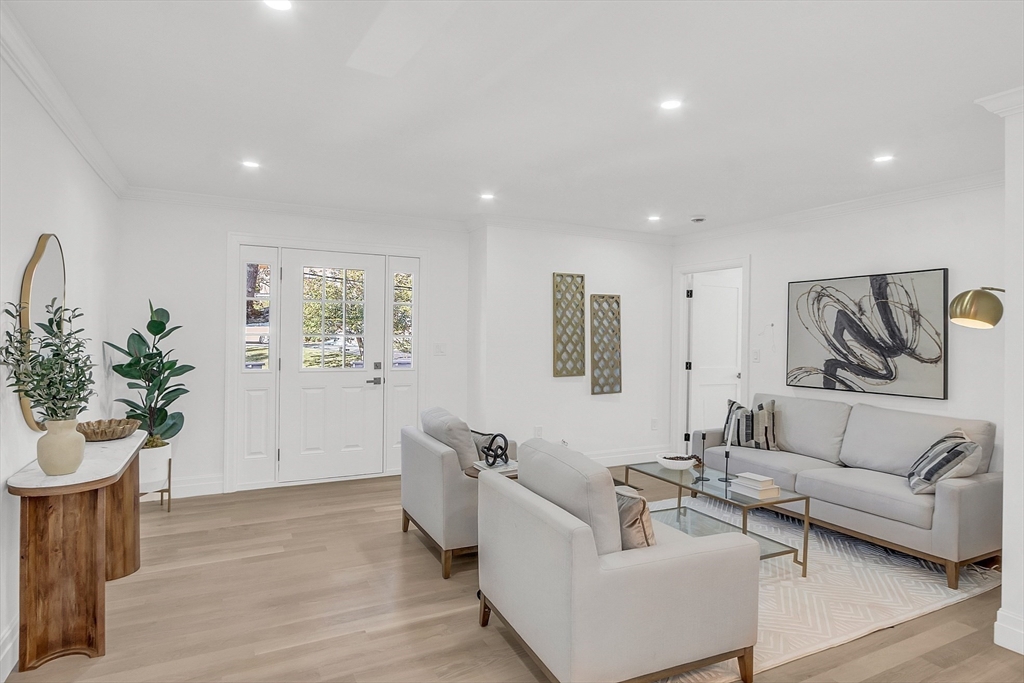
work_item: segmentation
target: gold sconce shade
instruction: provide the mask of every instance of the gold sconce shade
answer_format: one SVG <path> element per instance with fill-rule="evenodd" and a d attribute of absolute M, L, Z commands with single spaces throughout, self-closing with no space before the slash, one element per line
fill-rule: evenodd
<path fill-rule="evenodd" d="M 983 287 L 962 292 L 953 299 L 949 306 L 949 317 L 951 322 L 966 327 L 981 329 L 991 329 L 1001 320 L 1003 313 L 1003 306 L 1000 298 L 991 292 L 996 291 L 1006 291 L 999 288 Z"/>

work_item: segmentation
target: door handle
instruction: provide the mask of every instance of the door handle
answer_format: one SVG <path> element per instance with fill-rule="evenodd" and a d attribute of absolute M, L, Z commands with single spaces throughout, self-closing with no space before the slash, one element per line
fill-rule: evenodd
<path fill-rule="evenodd" d="M 367 380 L 366 381 L 367 384 L 380 385 L 383 383 L 383 379 L 380 377 L 374 377 L 373 379 Z"/>

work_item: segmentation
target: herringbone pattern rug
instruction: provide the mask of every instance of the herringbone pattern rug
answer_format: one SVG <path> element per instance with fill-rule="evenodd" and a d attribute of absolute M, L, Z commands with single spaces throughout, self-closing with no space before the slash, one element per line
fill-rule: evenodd
<path fill-rule="evenodd" d="M 766 670 L 948 606 L 999 586 L 1000 572 L 973 567 L 962 570 L 959 590 L 948 589 L 943 569 L 938 565 L 819 527 L 812 527 L 810 538 L 810 560 L 808 578 L 800 578 L 800 568 L 787 556 L 761 562 L 759 610 L 759 638 L 755 650 L 755 672 Z M 749 530 L 798 548 L 802 542 L 802 525 L 767 510 L 754 510 L 749 517 Z M 737 664 L 732 660 L 671 679 L 675 683 L 725 683 L 738 680 Z M 741 518 L 735 508 L 704 497 L 684 498 L 684 504 L 738 526 Z M 675 508 L 675 499 L 651 503 L 651 510 Z"/>

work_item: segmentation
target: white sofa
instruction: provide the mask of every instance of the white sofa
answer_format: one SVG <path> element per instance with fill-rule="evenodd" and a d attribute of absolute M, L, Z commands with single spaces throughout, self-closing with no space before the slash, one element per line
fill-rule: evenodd
<path fill-rule="evenodd" d="M 655 546 L 622 551 L 614 483 L 608 470 L 581 454 L 536 438 L 519 446 L 519 483 L 492 472 L 481 473 L 479 495 L 479 542 L 480 624 L 486 626 L 492 609 L 516 634 L 552 681 L 621 681 L 642 677 L 654 680 L 726 659 L 738 658 L 743 682 L 753 680 L 753 647 L 757 638 L 759 551 L 756 541 L 737 533 L 696 538 L 654 521 Z"/>
<path fill-rule="evenodd" d="M 473 433 L 459 418 L 440 408 L 434 408 L 423 412 L 422 418 L 425 428 L 454 445 L 437 439 L 415 427 L 407 426 L 401 430 L 402 473 L 401 477 L 402 531 L 407 532 L 411 521 L 441 551 L 442 578 L 450 579 L 453 557 L 477 551 L 477 497 L 478 481 L 464 473 L 474 462 L 483 458 L 478 449 L 485 444 L 482 435 Z M 510 459 L 516 459 L 516 442 L 510 441 L 507 448 Z"/>
<path fill-rule="evenodd" d="M 777 452 L 731 446 L 729 473 L 750 472 L 773 477 L 777 485 L 811 497 L 811 521 L 890 548 L 945 565 L 949 587 L 957 588 L 960 567 L 999 555 L 1001 547 L 1002 472 L 989 472 L 994 444 L 995 426 L 992 422 L 892 410 L 864 404 L 757 394 L 751 404 L 775 400 Z M 934 494 L 913 494 L 906 476 L 918 457 L 935 441 L 959 427 L 981 447 L 983 453 L 978 472 L 974 476 L 940 481 Z M 725 466 L 722 428 L 694 432 L 695 451 L 703 456 L 706 466 L 722 470 Z M 803 513 L 799 506 L 783 505 L 789 511 Z"/>

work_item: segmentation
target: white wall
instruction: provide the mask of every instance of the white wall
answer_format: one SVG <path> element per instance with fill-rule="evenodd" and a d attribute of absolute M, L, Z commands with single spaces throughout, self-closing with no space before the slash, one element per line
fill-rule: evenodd
<path fill-rule="evenodd" d="M 767 392 L 849 402 L 862 402 L 906 410 L 990 420 L 998 424 L 994 467 L 1001 468 L 1003 435 L 1003 326 L 984 332 L 950 324 L 948 350 L 949 377 L 948 400 L 943 401 L 793 388 L 786 386 L 787 282 L 799 280 L 948 267 L 950 297 L 965 289 L 1002 283 L 1003 189 L 994 187 L 804 222 L 784 227 L 767 227 L 768 223 L 745 226 L 733 234 L 718 237 L 703 235 L 686 240 L 678 247 L 676 260 L 679 265 L 704 263 L 750 255 L 750 317 L 748 355 L 760 350 L 760 363 L 749 362 L 748 393 Z"/>
<path fill-rule="evenodd" d="M 474 296 L 483 299 L 474 315 L 474 338 L 483 340 L 471 390 L 471 428 L 501 431 L 519 442 L 532 438 L 535 425 L 543 428 L 543 438 L 555 442 L 562 441 L 606 464 L 649 459 L 651 454 L 669 448 L 669 334 L 671 318 L 670 296 L 672 248 L 647 241 L 630 241 L 627 234 L 619 238 L 585 236 L 550 230 L 516 227 L 513 221 L 478 229 L 473 237 Z M 589 294 L 620 294 L 622 306 L 622 394 L 591 396 L 589 376 L 560 378 L 552 377 L 552 272 L 584 273 L 589 306 Z M 658 420 L 658 430 L 652 430 L 651 419 Z"/>
<path fill-rule="evenodd" d="M 176 358 L 197 368 L 182 378 L 191 392 L 174 405 L 185 414 L 186 426 L 174 440 L 174 495 L 200 495 L 223 491 L 226 306 L 226 280 L 238 271 L 224 272 L 230 232 L 316 242 L 325 248 L 363 250 L 393 247 L 422 250 L 421 276 L 426 293 L 421 312 L 420 368 L 421 408 L 440 404 L 461 415 L 467 410 L 467 343 L 468 237 L 467 233 L 356 223 L 294 215 L 161 202 L 127 200 L 122 205 L 122 238 L 116 277 L 117 305 L 111 309 L 111 340 L 121 344 L 134 327 L 142 327 L 148 319 L 148 299 L 170 311 L 172 324 L 184 325 L 172 338 Z M 432 352 L 434 343 L 446 344 L 446 356 L 435 356 Z"/>
<path fill-rule="evenodd" d="M 0 63 L 0 259 L 0 302 L 18 302 L 22 276 L 40 233 L 55 233 L 62 243 L 66 264 L 66 298 L 68 305 L 83 308 L 82 324 L 93 341 L 89 349 L 98 361 L 107 327 L 107 312 L 113 307 L 108 279 L 117 221 L 118 201 L 4 61 Z M 7 477 L 35 458 L 35 442 L 39 436 L 24 423 L 16 395 L 6 387 L 0 390 L 0 518 L 0 680 L 4 679 L 16 663 L 19 610 L 19 499 L 6 492 Z M 110 379 L 99 369 L 95 372 L 98 396 L 92 400 L 93 409 L 84 418 L 105 416 Z M 5 315 L 0 331 L 11 329 Z M 6 369 L 1 374 L 6 385 Z"/>

